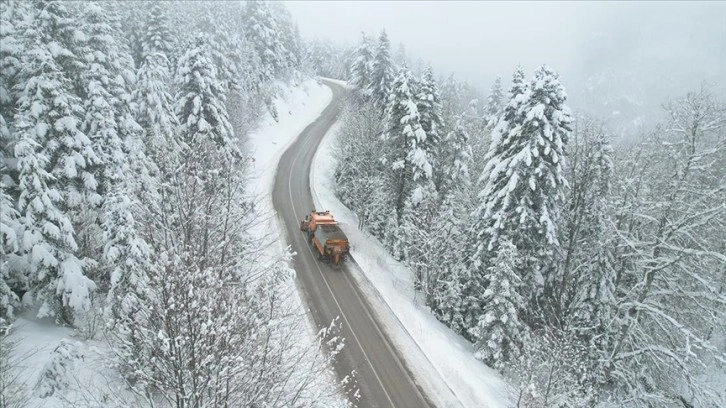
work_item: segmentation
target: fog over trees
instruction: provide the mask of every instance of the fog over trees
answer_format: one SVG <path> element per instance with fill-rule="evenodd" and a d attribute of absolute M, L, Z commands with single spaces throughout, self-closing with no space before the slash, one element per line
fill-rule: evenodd
<path fill-rule="evenodd" d="M 507 89 L 512 68 L 520 64 L 529 73 L 545 62 L 562 75 L 561 80 L 568 92 L 570 107 L 608 121 L 615 140 L 635 138 L 664 118 L 659 106 L 666 100 L 673 99 L 699 87 L 703 81 L 715 86 L 715 93 L 726 93 L 726 87 L 721 79 L 726 76 L 726 49 L 724 45 L 726 6 L 718 2 L 531 2 L 524 4 L 513 2 L 414 2 L 345 2 L 327 5 L 291 1 L 286 4 L 297 21 L 303 37 L 330 41 L 340 46 L 353 47 L 362 32 L 375 33 L 385 28 L 392 45 L 391 54 L 409 53 L 409 67 L 415 71 L 430 62 L 439 76 L 448 77 L 450 73 L 478 91 L 478 104 L 485 104 L 489 88 L 498 75 Z"/>

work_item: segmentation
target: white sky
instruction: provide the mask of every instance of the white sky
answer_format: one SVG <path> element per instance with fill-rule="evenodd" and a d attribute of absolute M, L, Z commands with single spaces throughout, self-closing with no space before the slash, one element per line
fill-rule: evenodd
<path fill-rule="evenodd" d="M 534 2 L 342 1 L 286 1 L 285 4 L 298 24 L 304 38 L 327 38 L 342 44 L 356 44 L 362 30 L 376 35 L 385 27 L 396 51 L 399 43 L 404 43 L 409 55 L 429 61 L 440 74 L 456 73 L 457 77 L 486 90 L 497 74 L 507 80 L 517 64 L 522 64 L 529 75 L 539 64 L 546 63 L 561 73 L 564 83 L 580 83 L 603 68 L 633 72 L 637 76 L 668 76 L 672 81 L 682 77 L 692 79 L 691 87 L 706 79 L 712 81 L 726 77 L 726 2 Z"/>

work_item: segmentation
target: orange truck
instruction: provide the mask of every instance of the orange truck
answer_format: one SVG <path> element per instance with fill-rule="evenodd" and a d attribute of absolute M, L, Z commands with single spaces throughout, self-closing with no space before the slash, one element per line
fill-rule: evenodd
<path fill-rule="evenodd" d="M 318 259 L 322 260 L 331 261 L 336 265 L 345 260 L 349 253 L 350 249 L 348 239 L 337 223 L 330 211 L 313 211 L 300 223 L 300 230 L 306 233 L 309 239 L 318 252 Z"/>

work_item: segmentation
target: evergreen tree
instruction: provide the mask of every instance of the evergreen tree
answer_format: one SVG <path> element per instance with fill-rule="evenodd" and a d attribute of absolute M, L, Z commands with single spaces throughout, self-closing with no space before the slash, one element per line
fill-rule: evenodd
<path fill-rule="evenodd" d="M 419 83 L 415 98 L 420 117 L 421 126 L 426 135 L 425 144 L 420 146 L 428 153 L 430 163 L 434 170 L 433 178 L 438 180 L 437 174 L 443 171 L 444 166 L 441 154 L 441 143 L 444 136 L 444 123 L 442 115 L 441 97 L 433 73 L 433 68 L 429 65 L 426 69 Z"/>
<path fill-rule="evenodd" d="M 467 231 L 470 225 L 471 199 L 471 183 L 468 170 L 471 153 L 468 135 L 463 127 L 458 122 L 456 128 L 446 136 L 444 170 L 440 172 L 446 182 L 439 187 L 443 199 L 437 211 L 430 233 L 434 246 L 429 257 L 429 264 L 433 269 L 428 278 L 427 302 L 440 320 L 462 318 L 460 307 L 461 300 L 454 297 L 459 295 L 461 288 L 458 276 L 463 264 L 460 254 L 467 242 Z M 464 327 L 458 322 L 459 330 Z M 455 321 L 444 321 L 451 324 Z"/>
<path fill-rule="evenodd" d="M 528 328 L 519 318 L 519 313 L 526 308 L 526 302 L 519 292 L 518 287 L 522 284 L 521 279 L 515 271 L 518 257 L 516 247 L 509 242 L 504 241 L 500 246 L 498 253 L 482 279 L 489 283 L 481 298 L 481 302 L 484 306 L 475 327 L 469 330 L 472 337 L 476 339 L 474 346 L 476 350 L 475 357 L 500 370 L 507 362 L 514 361 L 521 356 L 523 350 L 528 344 Z"/>
<path fill-rule="evenodd" d="M 390 42 L 384 29 L 380 35 L 378 44 L 376 48 L 375 55 L 370 66 L 369 92 L 372 102 L 380 108 L 385 109 L 387 99 L 390 94 L 390 90 L 394 77 L 394 69 L 390 54 Z"/>
<path fill-rule="evenodd" d="M 521 116 L 519 112 L 528 89 L 523 69 L 519 65 L 513 74 L 512 83 L 509 93 L 509 101 L 492 132 L 490 145 L 483 159 L 485 166 L 477 182 L 487 187 L 491 184 L 505 185 L 508 181 L 506 170 L 508 163 L 500 161 L 505 158 L 513 155 L 516 147 L 514 138 L 510 135 L 510 131 L 515 127 L 515 122 Z M 471 264 L 474 269 L 485 270 L 487 261 L 491 254 L 490 251 L 495 249 L 489 242 L 489 225 L 491 221 L 489 214 L 492 210 L 488 208 L 493 192 L 492 190 L 480 190 L 477 198 L 481 201 L 474 213 L 475 222 L 472 228 L 472 236 L 476 236 L 476 242 L 472 252 Z"/>
<path fill-rule="evenodd" d="M 57 321 L 64 323 L 72 323 L 76 312 L 88 310 L 90 306 L 90 294 L 97 286 L 84 275 L 84 264 L 73 253 L 78 249 L 73 236 L 73 228 L 69 219 L 58 206 L 62 201 L 59 191 L 48 185 L 55 180 L 53 176 L 44 169 L 48 166 L 48 158 L 40 151 L 41 146 L 33 139 L 38 136 L 32 132 L 44 126 L 34 126 L 22 117 L 17 120 L 22 138 L 15 147 L 20 173 L 20 186 L 21 193 L 18 206 L 23 230 L 23 251 L 28 254 L 32 274 L 30 278 L 30 288 L 35 300 L 42 302 L 37 317 L 55 316 Z"/>
<path fill-rule="evenodd" d="M 262 82 L 268 81 L 276 77 L 286 67 L 285 58 L 288 53 L 283 44 L 281 38 L 281 29 L 278 25 L 267 3 L 263 1 L 253 0 L 247 2 L 244 17 L 244 26 L 246 37 L 256 52 L 261 64 L 261 69 L 259 79 Z"/>
<path fill-rule="evenodd" d="M 71 76 L 80 84 L 81 71 L 72 71 L 82 66 L 74 53 L 64 46 L 75 45 L 76 30 L 67 10 L 61 2 L 34 2 L 36 24 L 28 25 L 23 33 L 31 46 L 23 59 L 23 68 L 20 74 L 26 82 L 20 97 L 15 123 L 20 141 L 14 150 L 18 161 L 20 194 L 18 208 L 24 229 L 23 250 L 29 256 L 33 274 L 30 278 L 31 290 L 42 303 L 39 315 L 55 315 L 59 321 L 69 323 L 73 322 L 73 313 L 88 308 L 90 292 L 96 285 L 83 274 L 87 264 L 76 257 L 77 246 L 72 225 L 68 217 L 69 213 L 82 210 L 85 197 L 95 197 L 97 182 L 93 174 L 85 168 L 100 160 L 90 147 L 90 140 L 77 127 L 83 111 L 80 101 L 73 93 L 74 85 L 66 75 Z"/>
<path fill-rule="evenodd" d="M 25 279 L 16 277 L 19 271 L 12 271 L 10 267 L 9 260 L 10 255 L 18 253 L 20 248 L 20 244 L 17 233 L 19 229 L 19 214 L 15 209 L 10 197 L 6 192 L 6 187 L 4 181 L 0 179 L 0 209 L 2 209 L 2 217 L 0 217 L 0 319 L 11 320 L 19 303 L 19 299 L 12 289 L 20 287 Z"/>
<path fill-rule="evenodd" d="M 354 59 L 351 68 L 351 74 L 350 83 L 358 90 L 364 94 L 366 94 L 369 87 L 372 82 L 372 74 L 373 52 L 371 48 L 370 40 L 363 31 L 361 34 L 361 40 L 354 53 Z"/>
<path fill-rule="evenodd" d="M 138 63 L 143 64 L 150 56 L 163 55 L 169 62 L 167 69 L 172 70 L 174 65 L 170 58 L 174 55 L 174 47 L 175 41 L 166 9 L 166 5 L 161 2 L 155 2 L 152 7 L 147 20 L 142 38 L 140 39 L 142 52 L 141 57 Z"/>
<path fill-rule="evenodd" d="M 84 234 L 96 247 L 93 252 L 97 261 L 103 258 L 108 262 L 114 260 L 104 248 L 104 244 L 116 239 L 115 229 L 110 220 L 106 219 L 108 214 L 123 222 L 131 216 L 130 212 L 124 215 L 116 215 L 116 200 L 124 201 L 124 194 L 133 194 L 132 186 L 136 184 L 147 184 L 144 188 L 149 189 L 147 161 L 144 156 L 140 140 L 142 129 L 132 116 L 130 102 L 131 98 L 123 73 L 131 70 L 130 59 L 116 41 L 120 34 L 112 27 L 108 12 L 95 3 L 87 3 L 84 15 L 84 31 L 87 36 L 87 61 L 90 67 L 84 74 L 83 80 L 86 85 L 86 92 L 84 96 L 86 115 L 82 125 L 91 142 L 91 147 L 99 159 L 99 163 L 90 168 L 99 184 L 98 192 L 100 196 L 96 208 L 86 211 L 85 223 L 93 223 L 94 234 Z M 108 286 L 111 280 L 111 275 L 102 275 L 93 279 L 96 283 Z M 97 240 L 105 234 L 106 240 Z"/>
<path fill-rule="evenodd" d="M 229 160 L 237 159 L 241 157 L 228 116 L 225 105 L 226 96 L 224 90 L 217 77 L 217 70 L 209 55 L 206 39 L 200 36 L 180 60 L 180 65 L 176 75 L 177 93 L 175 107 L 175 112 L 181 123 L 178 132 L 184 154 L 199 154 L 195 149 L 207 148 L 208 142 L 221 151 L 223 157 Z M 194 166 L 204 166 L 206 163 L 195 163 Z"/>
<path fill-rule="evenodd" d="M 301 67 L 302 55 L 302 41 L 300 37 L 299 30 L 289 11 L 282 3 L 270 3 L 275 29 L 279 34 L 280 50 L 282 53 L 282 65 L 283 67 L 282 74 L 290 75 Z"/>
<path fill-rule="evenodd" d="M 442 113 L 445 123 L 454 124 L 458 118 L 462 116 L 467 109 L 467 105 L 468 101 L 464 101 L 465 98 L 464 91 L 462 84 L 456 80 L 452 72 L 445 80 L 441 81 L 441 87 L 440 91 L 441 97 Z"/>
<path fill-rule="evenodd" d="M 500 77 L 497 77 L 490 91 L 485 108 L 485 114 L 484 121 L 489 129 L 494 127 L 504 105 L 504 96 Z"/>
<path fill-rule="evenodd" d="M 170 74 L 168 68 L 168 59 L 162 54 L 158 53 L 146 57 L 138 72 L 138 80 L 132 96 L 136 106 L 135 115 L 146 136 L 146 145 L 153 161 L 163 170 L 173 168 L 179 148 L 174 146 L 178 143 L 175 133 L 178 122 L 173 106 L 173 99 L 170 93 Z"/>
<path fill-rule="evenodd" d="M 419 83 L 418 91 L 416 97 L 417 105 L 421 118 L 421 126 L 426 133 L 428 142 L 433 152 L 443 136 L 444 124 L 442 113 L 441 98 L 437 84 L 434 78 L 432 67 L 429 65 L 424 72 L 424 74 Z"/>
<path fill-rule="evenodd" d="M 399 67 L 406 65 L 410 65 L 410 61 L 407 54 L 405 45 L 403 43 L 399 43 L 393 57 L 394 64 L 394 68 Z"/>
<path fill-rule="evenodd" d="M 555 297 L 558 301 L 557 308 L 563 314 L 573 306 L 575 319 L 581 327 L 605 327 L 609 319 L 606 315 L 614 303 L 615 268 L 612 251 L 615 245 L 613 241 L 617 233 L 612 229 L 610 219 L 611 182 L 613 175 L 612 148 L 608 142 L 602 126 L 588 118 L 580 117 L 576 120 L 573 131 L 568 163 L 568 175 L 569 187 L 567 197 L 567 204 L 563 212 L 562 226 L 560 235 L 563 249 L 562 275 L 561 280 L 554 290 Z"/>
<path fill-rule="evenodd" d="M 154 4 L 150 1 L 146 0 L 140 0 L 133 2 L 118 2 L 113 4 L 115 11 L 119 17 L 118 21 L 115 21 L 116 28 L 121 32 L 128 45 L 128 50 L 133 62 L 133 66 L 138 70 L 144 58 L 143 41 L 147 31 L 147 21 L 151 13 Z"/>
<path fill-rule="evenodd" d="M 473 342 L 477 339 L 472 337 L 470 330 L 475 327 L 484 307 L 481 300 L 481 295 L 484 291 L 483 276 L 473 269 L 460 262 L 451 265 L 442 277 L 439 289 L 436 296 L 436 315 L 438 319 L 446 324 L 456 333 L 463 336 Z"/>
<path fill-rule="evenodd" d="M 385 165 L 392 170 L 388 175 L 387 190 L 393 199 L 393 206 L 396 212 L 396 217 L 387 220 L 388 224 L 384 229 L 386 233 L 384 240 L 397 259 L 407 259 L 413 262 L 419 262 L 418 256 L 411 253 L 409 244 L 418 239 L 420 231 L 416 225 L 419 222 L 428 222 L 436 203 L 436 192 L 432 182 L 432 173 L 431 156 L 427 148 L 426 134 L 421 127 L 419 114 L 416 104 L 416 83 L 409 70 L 404 67 L 400 71 L 393 85 L 386 114 L 383 138 L 388 150 L 383 158 Z M 417 273 L 417 285 L 421 282 L 423 277 Z"/>
<path fill-rule="evenodd" d="M 239 89 L 238 78 L 240 76 L 239 72 L 243 69 L 238 41 L 239 37 L 230 26 L 233 22 L 226 15 L 229 11 L 225 8 L 218 7 L 212 3 L 207 2 L 202 3 L 200 12 L 203 17 L 196 20 L 196 27 L 197 32 L 207 33 L 207 37 L 210 55 L 217 69 L 217 77 L 227 94 L 233 88 Z"/>
<path fill-rule="evenodd" d="M 538 292 L 545 284 L 544 274 L 554 277 L 553 269 L 554 257 L 559 244 L 557 236 L 557 221 L 564 192 L 565 183 L 563 175 L 565 148 L 569 135 L 571 118 L 565 103 L 566 96 L 556 74 L 544 65 L 536 71 L 533 81 L 527 89 L 523 85 L 521 69 L 515 73 L 510 101 L 493 132 L 491 146 L 487 156 L 488 162 L 481 179 L 486 184 L 479 195 L 482 201 L 476 212 L 477 221 L 473 230 L 479 242 L 475 252 L 473 266 L 478 269 L 488 267 L 501 242 L 508 240 L 514 244 L 523 260 L 517 272 L 524 282 L 526 295 L 531 296 Z"/>
<path fill-rule="evenodd" d="M 27 13 L 28 3 L 20 1 L 6 1 L 0 9 L 0 72 L 3 72 L 0 76 L 0 141 L 2 146 L 0 150 L 0 165 L 3 169 L 3 174 L 9 173 L 16 177 L 15 169 L 4 165 L 7 158 L 13 158 L 12 150 L 16 140 L 16 136 L 12 129 L 12 120 L 19 95 L 19 75 L 21 68 L 21 60 L 25 50 L 25 45 L 22 40 L 22 35 L 25 13 Z"/>
<path fill-rule="evenodd" d="M 400 224 L 405 203 L 410 201 L 414 204 L 421 202 L 423 192 L 420 188 L 414 195 L 415 182 L 419 181 L 419 186 L 423 188 L 420 181 L 431 180 L 432 170 L 429 153 L 425 150 L 426 144 L 426 135 L 421 126 L 419 113 L 415 101 L 414 93 L 410 86 L 413 81 L 410 71 L 405 67 L 400 70 L 393 84 L 386 115 L 386 130 L 384 134 L 384 140 L 389 147 L 386 160 L 393 172 L 393 180 L 392 193 L 395 198 L 395 210 Z"/>
<path fill-rule="evenodd" d="M 387 189 L 388 168 L 381 159 L 379 135 L 383 132 L 383 126 L 378 109 L 367 103 L 360 101 L 353 100 L 341 115 L 344 119 L 340 131 L 339 147 L 336 151 L 338 165 L 335 172 L 336 186 L 336 193 L 343 203 L 354 211 L 358 216 L 361 223 L 374 235 L 383 238 L 387 219 L 385 208 L 393 208 L 393 200 Z"/>
<path fill-rule="evenodd" d="M 469 136 L 460 119 L 458 119 L 455 128 L 447 134 L 439 150 L 440 154 L 441 169 L 438 173 L 438 190 L 444 194 L 447 194 L 453 190 L 460 189 L 467 190 L 471 185 L 471 180 L 469 170 L 469 163 L 472 158 L 472 149 L 470 143 Z"/>

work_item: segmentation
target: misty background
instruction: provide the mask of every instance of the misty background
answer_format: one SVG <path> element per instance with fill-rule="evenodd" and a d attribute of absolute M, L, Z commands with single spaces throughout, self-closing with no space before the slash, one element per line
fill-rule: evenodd
<path fill-rule="evenodd" d="M 361 39 L 361 31 L 377 35 L 384 27 L 391 40 L 394 54 L 404 45 L 408 58 L 415 63 L 430 62 L 438 74 L 445 77 L 451 73 L 478 89 L 485 95 L 498 75 L 507 84 L 516 66 L 520 63 L 528 74 L 544 62 L 560 73 L 569 96 L 569 105 L 574 110 L 587 112 L 609 123 L 616 136 L 636 135 L 660 118 L 662 102 L 700 88 L 703 83 L 711 85 L 715 93 L 724 93 L 726 73 L 726 2 L 432 2 L 286 1 L 286 6 L 296 21 L 302 37 L 308 39 L 328 39 L 339 45 L 353 46 Z"/>

